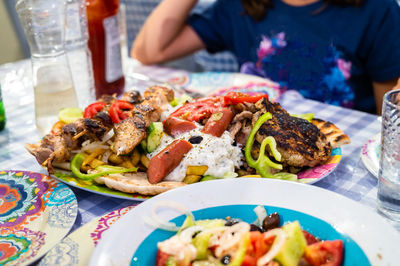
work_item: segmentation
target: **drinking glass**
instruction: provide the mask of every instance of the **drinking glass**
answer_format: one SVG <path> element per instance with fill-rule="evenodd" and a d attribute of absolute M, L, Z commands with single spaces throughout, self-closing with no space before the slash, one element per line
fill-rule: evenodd
<path fill-rule="evenodd" d="M 378 190 L 378 211 L 389 219 L 397 229 L 400 229 L 400 89 L 387 92 L 384 96 L 382 111 L 381 151 Z"/>
<path fill-rule="evenodd" d="M 78 103 L 68 60 L 65 53 L 64 43 L 65 29 L 65 16 L 66 6 L 64 0 L 19 0 L 16 4 L 16 9 L 30 47 L 32 67 L 35 104 L 35 117 L 38 130 L 43 135 L 49 132 L 53 124 L 58 121 L 58 113 L 61 108 L 70 107 L 77 107 Z"/>

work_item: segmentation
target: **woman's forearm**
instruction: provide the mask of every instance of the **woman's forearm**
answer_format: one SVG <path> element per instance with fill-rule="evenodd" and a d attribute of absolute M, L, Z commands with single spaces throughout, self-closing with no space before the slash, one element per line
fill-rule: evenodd
<path fill-rule="evenodd" d="M 175 56 L 170 54 L 166 55 L 166 51 L 171 53 L 170 45 L 177 39 L 181 39 L 179 35 L 183 32 L 186 25 L 187 18 L 190 12 L 197 2 L 197 0 L 164 0 L 157 6 L 148 18 L 136 38 L 131 50 L 131 56 L 146 64 L 157 63 Z"/>

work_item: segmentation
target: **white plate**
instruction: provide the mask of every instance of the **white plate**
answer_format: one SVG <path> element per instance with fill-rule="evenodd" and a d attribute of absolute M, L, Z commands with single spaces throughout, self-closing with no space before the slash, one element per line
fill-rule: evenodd
<path fill-rule="evenodd" d="M 169 191 L 144 202 L 139 205 L 123 217 L 106 232 L 91 257 L 90 265 L 129 265 L 135 251 L 142 242 L 154 229 L 145 224 L 141 217 L 150 217 L 152 208 L 156 202 L 168 200 L 182 203 L 192 211 L 219 206 L 245 204 L 275 206 L 301 212 L 309 216 L 314 216 L 334 226 L 336 230 L 349 236 L 358 244 L 367 256 L 372 265 L 398 265 L 398 243 L 400 243 L 400 234 L 381 217 L 366 207 L 354 201 L 333 192 L 316 187 L 287 181 L 250 178 L 248 179 L 228 179 L 199 183 Z M 180 215 L 170 211 L 164 211 L 160 216 L 164 219 L 169 220 Z"/>
<path fill-rule="evenodd" d="M 372 138 L 367 141 L 362 147 L 361 152 L 361 158 L 364 165 L 368 170 L 371 174 L 372 174 L 377 178 L 378 178 L 379 166 L 379 162 L 381 147 L 381 136 L 382 135 L 378 134 Z"/>

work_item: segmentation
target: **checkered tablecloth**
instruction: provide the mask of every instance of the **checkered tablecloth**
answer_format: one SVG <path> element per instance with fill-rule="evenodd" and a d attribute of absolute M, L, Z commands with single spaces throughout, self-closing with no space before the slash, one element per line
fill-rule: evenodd
<path fill-rule="evenodd" d="M 362 145 L 380 131 L 380 124 L 376 116 L 365 113 L 328 105 L 313 101 L 303 99 L 299 94 L 289 92 L 284 94 L 280 101 L 289 112 L 296 113 L 315 113 L 317 117 L 335 123 L 351 138 L 351 144 L 342 147 L 342 159 L 335 171 L 327 177 L 315 185 L 338 193 L 357 201 L 373 209 L 376 207 L 376 193 L 377 181 L 375 177 L 366 170 L 360 159 L 360 152 Z M 33 91 L 31 79 L 30 61 L 21 61 L 14 63 L 0 66 L 0 78 L 7 119 L 6 129 L 0 133 L 0 170 L 27 170 L 45 173 L 33 157 L 24 148 L 25 143 L 35 143 L 40 139 L 36 130 L 34 120 Z M 73 188 L 78 200 L 79 214 L 73 230 L 99 216 L 119 208 L 138 203 L 137 202 L 112 198 Z M 134 65 L 129 70 L 145 74 L 159 80 L 167 80 L 187 74 L 186 72 L 163 68 Z M 145 85 L 128 79 L 128 88 L 144 86 Z"/>

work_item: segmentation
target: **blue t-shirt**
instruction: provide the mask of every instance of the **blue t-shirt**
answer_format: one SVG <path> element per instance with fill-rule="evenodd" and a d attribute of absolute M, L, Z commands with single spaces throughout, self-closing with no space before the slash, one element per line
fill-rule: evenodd
<path fill-rule="evenodd" d="M 306 6 L 296 7 L 286 4 L 280 0 L 273 0 L 274 7 L 268 10 L 266 17 L 258 23 L 245 13 L 240 0 L 219 0 L 200 14 L 190 15 L 188 22 L 201 38 L 210 52 L 229 50 L 235 54 L 241 66 L 241 71 L 266 77 L 278 82 L 287 89 L 295 89 L 305 97 L 328 103 L 375 113 L 375 103 L 373 95 L 372 81 L 381 82 L 400 77 L 400 8 L 394 0 L 366 0 L 362 7 L 326 5 L 321 1 Z"/>

